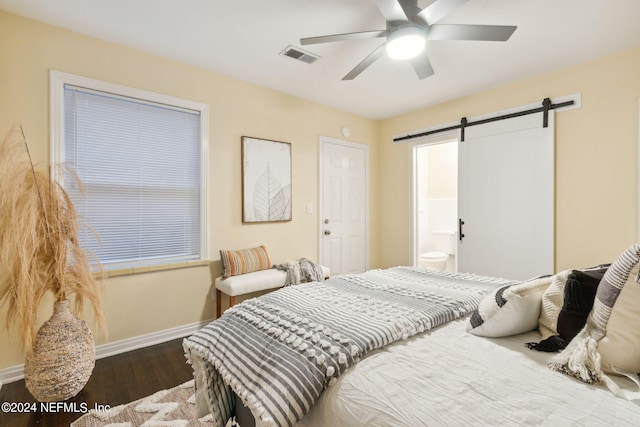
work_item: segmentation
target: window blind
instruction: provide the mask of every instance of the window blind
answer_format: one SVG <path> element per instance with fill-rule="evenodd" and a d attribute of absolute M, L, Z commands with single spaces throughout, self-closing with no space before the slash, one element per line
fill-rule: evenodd
<path fill-rule="evenodd" d="M 95 253 L 106 270 L 196 260 L 201 258 L 201 158 L 200 112 L 64 84 L 64 166 L 72 173 L 65 174 L 64 185 L 73 200 L 79 216 L 90 226 L 80 237 L 82 246 Z"/>

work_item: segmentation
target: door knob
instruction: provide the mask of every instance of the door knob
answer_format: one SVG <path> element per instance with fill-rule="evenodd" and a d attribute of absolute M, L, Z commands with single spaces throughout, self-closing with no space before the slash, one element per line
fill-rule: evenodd
<path fill-rule="evenodd" d="M 329 230 L 324 230 L 324 235 L 328 235 L 327 236 L 331 234 L 331 231 Z"/>

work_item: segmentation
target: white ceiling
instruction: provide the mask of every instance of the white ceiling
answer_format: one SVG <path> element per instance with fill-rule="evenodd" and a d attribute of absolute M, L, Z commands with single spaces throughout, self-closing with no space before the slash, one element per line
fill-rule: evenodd
<path fill-rule="evenodd" d="M 0 9 L 119 44 L 149 52 L 374 119 L 382 119 L 553 70 L 582 62 L 640 45 L 640 0 L 469 0 L 439 23 L 514 25 L 519 27 L 508 42 L 432 41 L 429 45 L 429 54 L 436 74 L 420 81 L 409 64 L 382 57 L 353 81 L 341 81 L 342 77 L 381 43 L 381 39 L 342 42 L 302 47 L 322 58 L 310 65 L 279 55 L 289 44 L 301 48 L 299 38 L 304 37 L 366 30 L 385 29 L 385 21 L 372 0 L 18 0 L 0 0 Z M 431 2 L 422 0 L 419 7 Z"/>

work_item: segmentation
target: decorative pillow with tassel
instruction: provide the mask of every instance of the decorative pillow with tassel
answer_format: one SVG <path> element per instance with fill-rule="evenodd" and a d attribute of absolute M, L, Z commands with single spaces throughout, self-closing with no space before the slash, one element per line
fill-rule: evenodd
<path fill-rule="evenodd" d="M 554 279 L 548 291 L 554 295 L 562 295 L 563 303 L 559 311 L 555 309 L 545 312 L 544 323 L 540 322 L 540 329 L 543 334 L 543 340 L 538 343 L 526 343 L 527 347 L 538 351 L 551 352 L 556 352 L 565 348 L 568 344 L 586 324 L 587 318 L 592 309 L 598 286 L 610 264 L 606 264 L 583 270 L 572 270 L 558 274 Z M 563 289 L 553 288 L 563 284 Z M 553 318 L 551 315 L 553 310 Z"/>
<path fill-rule="evenodd" d="M 585 326 L 568 345 L 564 351 L 553 358 L 549 365 L 551 369 L 573 376 L 587 383 L 604 382 L 612 392 L 618 395 L 622 394 L 618 386 L 605 373 L 625 375 L 640 385 L 637 373 L 640 372 L 640 312 L 637 308 L 640 304 L 640 283 L 638 275 L 638 264 L 640 260 L 640 243 L 636 243 L 622 253 L 606 272 L 598 287 L 593 307 L 589 315 Z"/>
<path fill-rule="evenodd" d="M 592 309 L 599 284 L 607 270 L 609 265 L 584 271 L 578 270 L 572 270 L 568 277 L 565 287 L 564 296 L 564 303 L 559 315 L 557 325 L 558 335 L 568 344 L 580 331 L 585 326 L 588 316 Z"/>
<path fill-rule="evenodd" d="M 607 323 L 606 333 L 598 343 L 598 350 L 600 354 L 602 369 L 606 372 L 615 373 L 626 372 L 635 374 L 640 372 L 640 286 L 635 282 L 638 275 L 638 264 L 635 264 L 616 301 Z"/>

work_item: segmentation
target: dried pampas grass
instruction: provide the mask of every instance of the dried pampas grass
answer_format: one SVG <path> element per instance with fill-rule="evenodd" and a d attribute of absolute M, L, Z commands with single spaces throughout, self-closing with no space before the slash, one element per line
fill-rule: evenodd
<path fill-rule="evenodd" d="M 78 222 L 73 204 L 69 196 L 58 182 L 49 178 L 48 174 L 35 169 L 32 163 L 26 139 L 21 126 L 14 126 L 5 136 L 0 144 L 0 304 L 7 304 L 7 328 L 15 328 L 21 337 L 24 348 L 30 355 L 35 340 L 38 309 L 45 294 L 52 292 L 56 300 L 60 301 L 74 297 L 74 310 L 77 315 L 81 314 L 86 300 L 92 307 L 98 327 L 104 330 L 104 320 L 99 289 L 85 252 L 78 244 Z"/>

